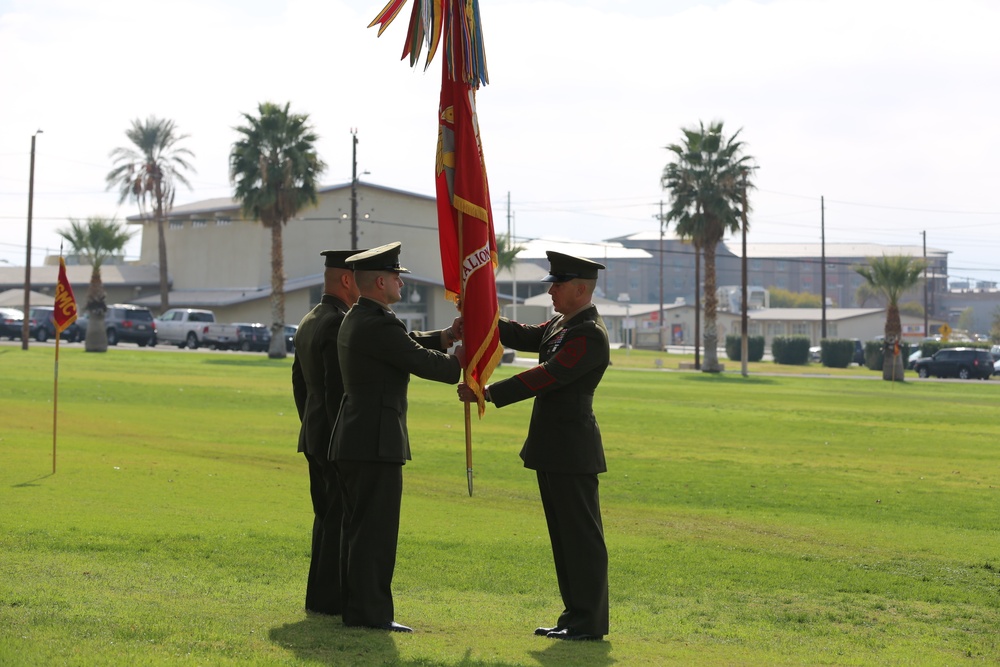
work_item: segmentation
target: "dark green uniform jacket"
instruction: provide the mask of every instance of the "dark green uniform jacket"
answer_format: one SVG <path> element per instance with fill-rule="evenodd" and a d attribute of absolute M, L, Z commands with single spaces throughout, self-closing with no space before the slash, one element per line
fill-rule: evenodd
<path fill-rule="evenodd" d="M 453 384 L 458 382 L 461 372 L 457 358 L 444 354 L 440 340 L 440 331 L 407 333 L 404 323 L 391 311 L 372 299 L 361 297 L 344 318 L 338 338 L 339 357 L 345 392 L 331 440 L 329 455 L 332 460 L 393 462 L 402 463 L 411 458 L 406 421 L 407 405 L 407 387 L 411 373 L 423 378 Z"/>
<path fill-rule="evenodd" d="M 608 336 L 605 324 L 592 304 L 567 320 L 560 315 L 541 325 L 524 325 L 501 318 L 499 324 L 502 344 L 519 350 L 539 353 L 539 365 L 510 378 L 490 384 L 491 400 L 499 407 L 531 397 L 535 397 L 527 438 L 521 451 L 525 467 L 539 471 L 577 474 L 607 472 L 600 430 L 592 409 L 594 393 L 610 361 Z"/>
<path fill-rule="evenodd" d="M 295 335 L 295 356 L 292 368 L 293 395 L 301 422 L 297 451 L 326 459 L 332 429 L 344 392 L 338 360 L 337 335 L 348 306 L 332 295 L 324 294 L 320 303 L 303 318 Z"/>

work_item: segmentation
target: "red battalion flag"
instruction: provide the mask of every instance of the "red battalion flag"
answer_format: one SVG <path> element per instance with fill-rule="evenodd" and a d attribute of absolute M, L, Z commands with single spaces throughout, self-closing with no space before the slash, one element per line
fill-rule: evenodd
<path fill-rule="evenodd" d="M 478 80 L 469 71 L 466 59 L 472 55 L 466 30 L 466 2 L 445 2 L 444 19 L 445 52 L 450 56 L 442 59 L 442 82 L 439 109 L 439 135 L 436 165 L 436 187 L 440 245 L 444 283 L 450 299 L 458 300 L 463 316 L 463 342 L 467 356 L 465 382 L 477 394 L 480 418 L 486 408 L 482 390 L 503 356 L 498 327 L 499 312 L 494 271 L 498 261 L 489 190 L 475 103 Z"/>
<path fill-rule="evenodd" d="M 57 340 L 61 333 L 77 319 L 77 306 L 72 288 L 67 278 L 65 261 L 60 254 L 60 265 L 56 290 L 53 315 Z"/>
<path fill-rule="evenodd" d="M 459 304 L 463 317 L 463 343 L 466 353 L 465 383 L 476 393 L 480 418 L 486 409 L 483 390 L 502 357 L 498 326 L 499 311 L 494 277 L 497 255 L 489 191 L 475 105 L 475 94 L 479 84 L 488 82 L 478 0 L 415 0 L 402 57 L 409 55 L 411 67 L 415 65 L 425 41 L 428 47 L 427 66 L 443 41 L 442 82 L 439 106 L 439 133 L 435 173 L 440 246 L 444 281 L 448 296 Z M 405 5 L 406 0 L 390 0 L 368 27 L 379 25 L 379 36 Z M 466 451 L 469 495 L 473 494 L 473 478 L 469 404 L 465 403 Z"/>

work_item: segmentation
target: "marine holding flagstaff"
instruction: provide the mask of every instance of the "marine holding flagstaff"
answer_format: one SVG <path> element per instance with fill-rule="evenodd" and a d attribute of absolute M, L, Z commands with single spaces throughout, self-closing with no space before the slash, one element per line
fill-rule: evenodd
<path fill-rule="evenodd" d="M 527 437 L 520 454 L 526 468 L 535 470 L 552 549 L 559 588 L 564 607 L 554 626 L 536 628 L 535 634 L 563 640 L 600 640 L 609 631 L 608 560 L 600 508 L 598 474 L 606 471 L 602 439 L 592 407 L 594 394 L 610 361 L 607 329 L 592 300 L 601 264 L 586 259 L 549 251 L 550 273 L 542 281 L 552 283 L 549 292 L 557 316 L 540 325 L 524 325 L 501 317 L 499 324 L 502 345 L 540 354 L 538 366 L 484 387 L 485 400 L 499 408 L 527 398 L 535 398 Z M 458 390 L 460 399 L 468 403 L 478 400 L 473 389 L 460 382 Z"/>
<path fill-rule="evenodd" d="M 314 514 L 310 565 L 307 582 L 305 608 L 309 612 L 331 615 L 341 615 L 341 533 L 343 516 L 341 491 L 334 466 L 327 456 L 333 427 L 344 393 L 344 387 L 339 364 L 337 337 L 346 313 L 359 296 L 353 273 L 345 262 L 348 256 L 358 254 L 358 250 L 328 250 L 320 253 L 324 258 L 324 288 L 321 300 L 301 321 L 295 336 L 295 355 L 292 367 L 293 395 L 301 423 L 297 450 L 304 454 L 308 464 L 311 498 Z"/>
<path fill-rule="evenodd" d="M 409 332 L 389 307 L 399 301 L 403 282 L 399 275 L 409 271 L 399 265 L 400 242 L 395 242 L 347 257 L 346 263 L 352 267 L 361 296 L 345 317 L 338 336 L 339 363 L 344 384 L 344 394 L 330 442 L 329 457 L 334 463 L 343 494 L 344 510 L 343 536 L 344 544 L 342 619 L 345 625 L 411 633 L 412 629 L 395 622 L 391 585 L 396 557 L 402 487 L 402 467 L 411 457 L 407 428 L 407 388 L 411 373 L 426 379 L 453 384 L 459 380 L 465 360 L 462 346 L 457 346 L 453 355 L 444 352 L 459 339 L 460 317 L 450 328 L 428 332 Z"/>

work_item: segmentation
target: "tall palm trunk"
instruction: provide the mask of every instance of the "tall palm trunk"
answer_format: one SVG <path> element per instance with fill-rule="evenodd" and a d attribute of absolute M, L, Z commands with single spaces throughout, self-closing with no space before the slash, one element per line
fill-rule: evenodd
<path fill-rule="evenodd" d="M 283 221 L 278 220 L 271 224 L 271 282 L 272 288 L 270 301 L 272 317 L 272 335 L 268 355 L 272 359 L 284 358 L 287 356 L 284 339 L 285 304 L 283 258 L 283 238 L 282 233 Z"/>
<path fill-rule="evenodd" d="M 695 292 L 694 315 L 695 319 L 694 324 L 694 343 L 695 347 L 694 354 L 694 362 L 696 371 L 701 369 L 700 355 L 701 335 L 700 317 L 701 311 L 701 280 L 700 263 L 701 253 L 697 244 L 693 244 L 695 252 Z"/>
<path fill-rule="evenodd" d="M 705 359 L 702 371 L 716 373 L 720 371 L 718 355 L 717 310 L 716 265 L 716 250 L 717 244 L 710 242 L 704 247 L 705 269 L 705 329 L 704 333 Z"/>
<path fill-rule="evenodd" d="M 901 354 L 895 354 L 895 343 L 901 339 L 901 324 L 898 303 L 890 302 L 887 308 L 887 316 L 884 334 L 883 349 L 883 380 L 896 381 L 904 381 L 904 368 Z"/>
<path fill-rule="evenodd" d="M 105 324 L 106 304 L 106 293 L 104 289 L 99 266 L 94 266 L 88 288 L 86 310 L 88 314 L 88 324 L 85 336 L 84 348 L 86 352 L 106 352 L 108 348 L 108 342 Z"/>
<path fill-rule="evenodd" d="M 169 308 L 168 264 L 165 231 L 165 224 L 163 212 L 163 195 L 159 183 L 157 183 L 156 198 L 156 218 L 158 241 L 159 280 L 160 294 L 160 309 L 161 314 Z"/>

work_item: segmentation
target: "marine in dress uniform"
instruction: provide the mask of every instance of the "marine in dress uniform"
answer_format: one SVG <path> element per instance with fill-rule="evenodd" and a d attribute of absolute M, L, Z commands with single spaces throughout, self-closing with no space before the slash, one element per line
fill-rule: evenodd
<path fill-rule="evenodd" d="M 535 470 L 547 525 L 564 609 L 555 626 L 535 629 L 535 634 L 567 640 L 600 640 L 608 631 L 608 556 L 604 539 L 598 489 L 598 473 L 607 472 L 601 434 L 592 408 L 594 393 L 610 361 L 607 329 L 591 300 L 601 264 L 582 258 L 549 251 L 550 273 L 542 281 L 553 283 L 549 290 L 557 316 L 541 325 L 524 325 L 501 317 L 499 327 L 502 345 L 520 350 L 539 353 L 539 365 L 514 376 L 488 385 L 485 390 L 486 399 L 498 408 L 528 398 L 535 398 L 526 440 L 520 453 L 526 468 Z M 461 400 L 476 400 L 471 391 L 463 383 L 458 389 Z"/>
<path fill-rule="evenodd" d="M 292 367 L 292 383 L 295 402 L 301 423 L 297 450 L 304 454 L 308 464 L 311 497 L 314 514 L 310 564 L 307 582 L 305 608 L 310 612 L 334 615 L 341 614 L 341 543 L 342 505 L 341 492 L 334 467 L 327 456 L 332 429 L 344 393 L 338 358 L 337 335 L 346 312 L 359 296 L 352 272 L 345 263 L 346 257 L 356 254 L 357 250 L 330 250 L 320 253 L 324 258 L 324 293 L 320 303 L 301 320 L 295 336 L 295 355 Z"/>
<path fill-rule="evenodd" d="M 410 333 L 389 307 L 399 299 L 403 283 L 398 274 L 409 272 L 397 262 L 401 244 L 396 242 L 349 257 L 346 262 L 354 268 L 361 296 L 344 318 L 338 338 L 340 367 L 344 383 L 344 395 L 330 443 L 329 456 L 335 463 L 344 498 L 344 537 L 346 541 L 343 620 L 346 625 L 410 632 L 411 628 L 395 623 L 391 584 L 395 564 L 402 488 L 402 466 L 411 458 L 407 427 L 407 387 L 411 374 L 427 379 L 454 384 L 459 380 L 462 368 L 461 347 L 452 355 L 444 353 L 455 339 L 452 326 L 444 330 Z"/>

